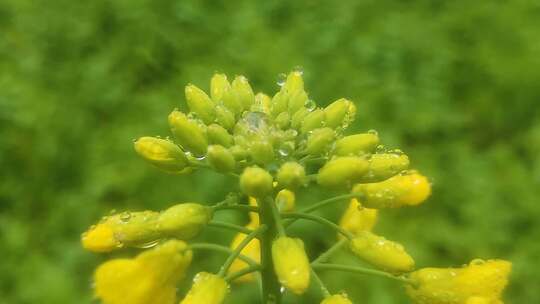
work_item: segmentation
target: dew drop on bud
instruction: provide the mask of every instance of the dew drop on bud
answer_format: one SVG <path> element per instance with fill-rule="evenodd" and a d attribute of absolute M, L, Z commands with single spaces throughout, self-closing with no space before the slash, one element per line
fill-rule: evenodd
<path fill-rule="evenodd" d="M 281 74 L 278 74 L 278 77 L 276 82 L 278 86 L 283 87 L 283 85 L 284 85 L 286 81 L 287 75 L 283 73 L 279 73 Z"/>

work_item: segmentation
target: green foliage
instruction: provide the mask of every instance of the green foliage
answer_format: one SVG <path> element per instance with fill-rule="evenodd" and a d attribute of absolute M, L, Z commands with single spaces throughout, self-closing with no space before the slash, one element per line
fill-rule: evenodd
<path fill-rule="evenodd" d="M 377 230 L 407 246 L 420 268 L 429 265 L 460 265 L 476 257 L 510 259 L 515 265 L 505 303 L 540 303 L 540 290 L 533 288 L 540 279 L 540 205 L 540 106 L 540 55 L 540 6 L 530 1 L 355 1 L 334 1 L 326 3 L 309 1 L 42 1 L 3 0 L 0 4 L 0 239 L 2 250 L 0 265 L 0 303 L 88 303 L 91 299 L 91 273 L 99 258 L 82 250 L 78 235 L 110 209 L 162 209 L 172 203 L 185 201 L 216 202 L 237 185 L 216 174 L 199 172 L 190 177 L 165 175 L 140 161 L 132 150 L 131 138 L 167 133 L 166 115 L 175 107 L 186 108 L 183 87 L 189 81 L 207 91 L 207 79 L 215 70 L 248 76 L 255 90 L 275 91 L 275 80 L 269 77 L 302 65 L 310 96 L 323 106 L 344 95 L 357 104 L 357 119 L 351 129 L 356 131 L 379 130 L 382 141 L 405 151 L 420 171 L 433 178 L 434 192 L 429 202 L 417 208 L 383 212 Z M 347 274 L 324 273 L 331 289 L 344 288 L 357 303 L 406 303 L 399 284 Z M 294 227 L 314 253 L 334 242 L 335 234 L 315 229 L 311 222 Z M 217 268 L 224 257 L 209 254 L 193 271 Z M 227 303 L 238 303 L 257 292 L 247 286 L 238 287 Z M 201 238 L 227 244 L 233 233 L 207 233 Z M 327 195 L 324 191 L 299 194 L 298 201 L 304 204 Z M 336 219 L 346 206 L 328 210 Z M 316 303 L 318 294 L 314 293 L 306 303 Z M 345 253 L 335 259 L 353 259 Z M 327 244 L 319 243 L 326 232 Z"/>

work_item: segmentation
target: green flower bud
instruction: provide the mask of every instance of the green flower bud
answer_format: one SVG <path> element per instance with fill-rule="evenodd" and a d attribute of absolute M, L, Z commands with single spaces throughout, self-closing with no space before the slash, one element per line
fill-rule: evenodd
<path fill-rule="evenodd" d="M 325 114 L 323 110 L 322 109 L 318 109 L 313 111 L 306 115 L 303 121 L 301 129 L 302 133 L 306 133 L 317 128 L 320 128 L 325 120 Z"/>
<path fill-rule="evenodd" d="M 258 167 L 249 167 L 245 169 L 240 178 L 240 188 L 246 195 L 260 198 L 270 194 L 273 188 L 273 180 L 271 175 L 265 170 Z"/>
<path fill-rule="evenodd" d="M 282 112 L 276 117 L 274 121 L 277 126 L 281 129 L 283 130 L 288 128 L 290 123 L 290 114 L 287 112 Z"/>
<path fill-rule="evenodd" d="M 384 237 L 378 236 L 368 231 L 361 231 L 350 243 L 350 249 L 354 254 L 367 262 L 381 269 L 394 273 L 400 273 L 412 271 L 414 269 L 415 263 L 411 256 L 407 253 L 401 244 L 387 240 Z"/>
<path fill-rule="evenodd" d="M 358 134 L 347 136 L 340 139 L 336 141 L 334 152 L 335 155 L 345 156 L 352 155 L 361 155 L 373 151 L 379 143 L 379 138 L 376 132 L 367 132 L 369 133 Z"/>
<path fill-rule="evenodd" d="M 254 102 L 255 97 L 252 89 L 246 77 L 242 76 L 236 76 L 232 83 L 232 89 L 236 94 L 238 99 L 242 105 L 243 110 L 248 110 Z"/>
<path fill-rule="evenodd" d="M 257 140 L 251 144 L 250 149 L 249 147 L 250 154 L 254 162 L 259 165 L 264 165 L 269 163 L 273 161 L 275 157 L 273 147 L 268 141 L 261 140 Z"/>
<path fill-rule="evenodd" d="M 200 204 L 192 203 L 184 203 L 175 205 L 160 213 L 157 219 L 156 231 L 168 236 L 184 240 L 190 239 L 196 236 L 205 226 L 211 218 L 211 214 L 210 209 Z"/>
<path fill-rule="evenodd" d="M 215 73 L 211 79 L 210 87 L 211 95 L 213 101 L 217 103 L 219 101 L 223 101 L 223 98 L 225 93 L 230 91 L 231 87 L 229 83 L 225 74 L 219 74 Z"/>
<path fill-rule="evenodd" d="M 288 111 L 291 115 L 295 113 L 299 110 L 305 105 L 308 100 L 308 96 L 306 92 L 302 90 L 298 91 L 289 93 Z"/>
<path fill-rule="evenodd" d="M 243 109 L 243 105 L 241 101 L 237 92 L 232 89 L 228 91 L 224 91 L 222 100 L 224 105 L 232 112 L 237 116 L 242 113 Z"/>
<path fill-rule="evenodd" d="M 368 171 L 364 177 L 362 178 L 360 182 L 367 183 L 377 182 L 385 180 L 395 175 L 409 167 L 409 160 L 406 154 L 382 153 L 379 154 L 373 154 L 369 160 L 369 166 Z"/>
<path fill-rule="evenodd" d="M 271 101 L 271 112 L 274 117 L 276 117 L 281 113 L 286 112 L 288 108 L 289 95 L 287 91 L 283 90 L 281 90 L 275 94 Z"/>
<path fill-rule="evenodd" d="M 220 104 L 216 106 L 216 119 L 217 123 L 223 127 L 228 130 L 231 130 L 234 126 L 236 122 L 235 117 L 233 112 L 232 112 L 227 108 L 223 105 Z"/>
<path fill-rule="evenodd" d="M 134 149 L 143 159 L 159 169 L 171 173 L 183 173 L 188 165 L 188 161 L 185 155 L 181 149 L 173 143 L 167 140 L 151 137 L 141 137 L 134 144 Z"/>
<path fill-rule="evenodd" d="M 244 160 L 246 159 L 248 155 L 248 151 L 246 149 L 239 145 L 235 145 L 231 147 L 230 146 L 229 150 L 232 154 L 235 159 L 235 160 L 239 161 Z"/>
<path fill-rule="evenodd" d="M 351 116 L 352 114 L 354 119 L 355 111 L 355 107 L 353 103 L 346 99 L 342 98 L 327 106 L 324 110 L 326 117 L 326 126 L 331 128 L 335 128 L 341 126 L 348 125 L 351 120 L 350 114 Z"/>
<path fill-rule="evenodd" d="M 255 102 L 250 109 L 251 112 L 261 112 L 266 114 L 270 113 L 272 101 L 270 97 L 265 94 L 261 93 L 257 93 L 255 97 Z"/>
<path fill-rule="evenodd" d="M 370 163 L 363 157 L 355 157 L 351 156 L 349 157 L 339 157 L 331 160 L 324 165 L 319 171 L 317 178 L 319 184 L 326 187 L 337 188 L 349 188 L 363 177 L 367 171 Z"/>
<path fill-rule="evenodd" d="M 233 145 L 234 141 L 233 136 L 229 134 L 227 130 L 221 126 L 217 124 L 212 124 L 208 126 L 207 131 L 208 139 L 210 143 L 215 144 L 219 144 L 225 147 L 229 147 Z"/>
<path fill-rule="evenodd" d="M 303 91 L 304 89 L 304 82 L 302 76 L 302 72 L 298 71 L 292 71 L 287 77 L 284 87 L 286 89 L 290 92 Z"/>
<path fill-rule="evenodd" d="M 182 112 L 175 110 L 168 117 L 170 127 L 173 134 L 181 146 L 192 153 L 196 156 L 203 156 L 206 152 L 208 144 L 205 131 L 202 125 L 189 118 Z"/>
<path fill-rule="evenodd" d="M 215 105 L 210 98 L 205 92 L 194 85 L 190 84 L 185 87 L 185 94 L 188 106 L 191 111 L 198 115 L 204 123 L 209 124 L 213 122 L 215 118 Z"/>
<path fill-rule="evenodd" d="M 292 115 L 291 122 L 291 127 L 298 130 L 300 129 L 304 120 L 304 119 L 310 112 L 307 108 L 303 107 L 296 112 Z"/>
<path fill-rule="evenodd" d="M 207 158 L 210 164 L 216 171 L 223 172 L 230 172 L 234 170 L 236 165 L 236 162 L 233 155 L 229 150 L 224 147 L 220 145 L 210 145 L 208 148 Z"/>
<path fill-rule="evenodd" d="M 288 162 L 283 164 L 280 168 L 277 173 L 276 179 L 280 188 L 295 189 L 304 184 L 306 175 L 304 167 L 298 163 L 294 162 Z"/>
<path fill-rule="evenodd" d="M 319 155 L 325 153 L 329 149 L 331 144 L 334 142 L 335 136 L 335 131 L 330 128 L 320 128 L 312 131 L 309 135 L 307 139 L 306 152 L 311 155 Z"/>

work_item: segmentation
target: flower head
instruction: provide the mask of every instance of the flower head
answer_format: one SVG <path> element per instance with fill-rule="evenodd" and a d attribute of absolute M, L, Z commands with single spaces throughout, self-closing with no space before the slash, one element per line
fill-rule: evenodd
<path fill-rule="evenodd" d="M 176 284 L 183 278 L 192 258 L 192 253 L 184 242 L 171 240 L 153 249 L 143 252 L 133 259 L 114 259 L 106 262 L 99 266 L 95 272 L 95 295 L 106 304 L 150 304 L 154 303 L 171 304 L 176 302 Z"/>
<path fill-rule="evenodd" d="M 407 286 L 407 292 L 416 304 L 495 304 L 502 303 L 500 299 L 503 291 L 508 282 L 508 278 L 511 268 L 511 263 L 503 260 L 473 260 L 470 264 L 462 268 L 426 268 L 418 270 L 411 274 L 410 279 L 414 281 L 414 285 Z"/>

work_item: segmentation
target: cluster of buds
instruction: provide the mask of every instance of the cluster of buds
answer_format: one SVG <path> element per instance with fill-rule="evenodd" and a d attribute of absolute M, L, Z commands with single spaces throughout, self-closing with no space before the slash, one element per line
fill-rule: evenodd
<path fill-rule="evenodd" d="M 309 97 L 305 90 L 301 71 L 295 69 L 280 84 L 280 89 L 272 98 L 262 93 L 255 94 L 245 77 L 237 75 L 231 83 L 224 74 L 215 74 L 210 81 L 210 95 L 192 84 L 186 85 L 185 94 L 189 112 L 174 110 L 167 118 L 174 140 L 145 136 L 134 142 L 135 151 L 148 163 L 165 172 L 173 174 L 187 174 L 195 170 L 209 169 L 238 178 L 238 190 L 216 204 L 178 203 L 163 211 L 124 212 L 107 216 L 82 235 L 82 244 L 85 249 L 96 252 L 108 252 L 128 247 L 146 249 L 133 259 L 113 259 L 99 266 L 95 273 L 95 295 L 105 304 L 195 303 L 216 304 L 224 302 L 231 284 L 248 284 L 260 280 L 262 303 L 280 303 L 284 291 L 302 296 L 313 283 L 320 287 L 322 304 L 344 304 L 353 302 L 344 292 L 332 293 L 318 276 L 320 271 L 342 271 L 381 276 L 404 284 L 407 293 L 415 304 L 499 304 L 512 264 L 502 260 L 475 260 L 463 268 L 427 268 L 415 270 L 415 261 L 402 245 L 372 232 L 380 212 L 385 209 L 420 205 L 431 195 L 431 184 L 425 176 L 409 168 L 409 158 L 400 150 L 389 150 L 381 145 L 376 131 L 350 135 L 344 133 L 355 117 L 356 107 L 352 101 L 341 98 L 320 109 Z M 335 244 L 315 259 L 309 260 L 302 239 L 288 234 L 287 228 L 297 220 L 314 221 L 338 233 Z M 216 273 L 200 272 L 195 276 L 190 290 L 179 301 L 176 293 L 196 250 L 214 250 L 230 254 Z M 236 231 L 229 246 L 189 241 L 201 233 L 207 225 Z M 308 187 L 321 187 L 342 191 L 340 195 L 297 207 L 296 193 Z M 214 213 L 225 210 L 241 211 L 249 214 L 249 222 L 245 226 L 213 220 Z M 373 268 L 327 262 L 331 255 L 345 248 Z M 349 202 L 338 224 L 310 212 L 317 209 Z"/>

